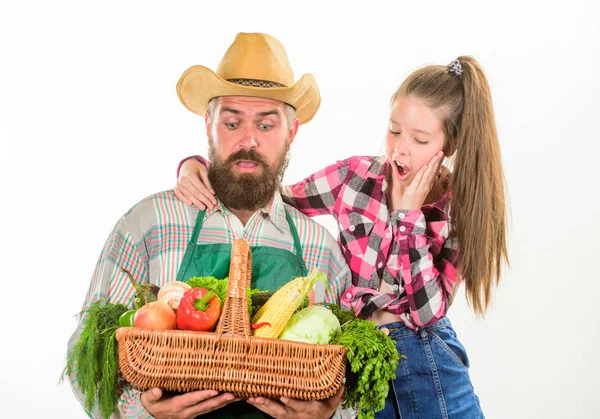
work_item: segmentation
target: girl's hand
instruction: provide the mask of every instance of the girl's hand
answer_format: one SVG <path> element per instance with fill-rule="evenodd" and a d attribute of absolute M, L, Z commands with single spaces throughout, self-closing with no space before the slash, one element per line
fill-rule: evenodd
<path fill-rule="evenodd" d="M 443 152 L 439 151 L 430 161 L 429 164 L 424 166 L 419 170 L 409 186 L 404 192 L 398 203 L 398 207 L 395 209 L 414 210 L 419 210 L 423 205 L 428 195 L 432 188 L 435 179 L 439 171 L 443 158 Z"/>
<path fill-rule="evenodd" d="M 217 202 L 208 178 L 206 168 L 199 162 L 192 158 L 185 161 L 181 166 L 178 179 L 174 189 L 176 197 L 189 206 L 195 205 L 201 210 L 214 208 Z"/>

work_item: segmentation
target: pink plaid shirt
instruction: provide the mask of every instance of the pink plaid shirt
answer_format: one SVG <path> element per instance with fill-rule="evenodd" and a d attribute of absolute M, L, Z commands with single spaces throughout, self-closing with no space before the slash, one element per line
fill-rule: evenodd
<path fill-rule="evenodd" d="M 282 192 L 284 200 L 308 216 L 331 215 L 337 220 L 340 231 L 338 241 L 352 272 L 353 285 L 345 291 L 341 303 L 353 307 L 355 312 L 369 319 L 377 310 L 386 310 L 400 317 L 403 323 L 414 330 L 433 324 L 445 316 L 451 302 L 453 290 L 461 283 L 456 270 L 458 258 L 458 246 L 455 238 L 449 238 L 449 219 L 445 209 L 449 199 L 448 193 L 436 203 L 424 205 L 420 210 L 399 210 L 389 214 L 386 197 L 388 164 L 386 157 L 354 156 L 327 167 L 293 185 L 285 187 Z M 379 293 L 381 281 L 385 281 L 392 293 Z M 206 159 L 195 157 L 206 165 Z"/>

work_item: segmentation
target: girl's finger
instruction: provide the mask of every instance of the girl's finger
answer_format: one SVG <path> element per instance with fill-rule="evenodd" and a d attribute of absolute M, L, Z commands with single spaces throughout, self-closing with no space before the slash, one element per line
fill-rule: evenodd
<path fill-rule="evenodd" d="M 409 189 L 413 189 L 411 190 L 416 191 L 419 187 L 422 181 L 423 177 L 426 172 L 429 166 L 425 165 L 416 174 L 408 188 Z"/>
<path fill-rule="evenodd" d="M 212 209 L 216 204 L 216 199 L 212 193 L 209 190 L 201 181 L 198 177 L 193 177 L 190 179 L 182 178 L 178 185 L 187 192 L 186 195 L 188 199 L 189 199 L 196 205 L 200 202 L 208 209 Z"/>
<path fill-rule="evenodd" d="M 208 194 L 213 204 L 216 205 L 217 202 L 215 197 L 213 196 L 215 195 L 214 191 L 211 186 L 208 177 L 207 172 L 201 172 L 200 175 L 202 182 L 208 192 Z"/>
<path fill-rule="evenodd" d="M 206 208 L 206 202 L 204 201 L 210 202 L 205 199 L 203 200 L 199 199 L 196 195 L 192 193 L 183 186 L 180 183 L 176 188 L 184 198 L 189 204 L 187 205 L 193 205 L 197 206 L 200 210 L 205 210 Z"/>
<path fill-rule="evenodd" d="M 202 172 L 198 172 L 181 178 L 181 184 L 185 186 L 189 191 L 195 195 L 204 202 L 203 195 L 209 200 L 212 205 L 216 205 L 216 199 L 210 185 L 206 171 Z"/>
<path fill-rule="evenodd" d="M 203 181 L 198 174 L 194 173 L 195 174 L 181 178 L 180 183 L 183 186 L 191 193 L 198 196 L 203 195 L 212 195 L 212 194 L 209 188 Z"/>
<path fill-rule="evenodd" d="M 421 190 L 427 190 L 428 193 L 431 187 L 439 169 L 439 163 L 440 159 L 436 154 L 432 159 L 428 165 L 428 168 L 425 173 L 424 173 L 419 186 Z"/>
<path fill-rule="evenodd" d="M 203 165 L 199 170 L 199 175 L 204 184 L 210 191 L 214 196 L 215 193 L 212 187 L 208 178 L 208 173 L 205 167 Z"/>
<path fill-rule="evenodd" d="M 189 206 L 193 205 L 192 204 L 192 202 L 185 197 L 181 192 L 178 187 L 175 187 L 174 190 L 175 196 L 186 205 Z"/>

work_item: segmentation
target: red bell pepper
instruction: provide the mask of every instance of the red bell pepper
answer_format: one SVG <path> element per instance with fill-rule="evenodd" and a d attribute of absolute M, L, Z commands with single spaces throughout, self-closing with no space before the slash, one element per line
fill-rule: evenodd
<path fill-rule="evenodd" d="M 203 288 L 193 288 L 186 291 L 180 300 L 177 310 L 177 328 L 183 330 L 206 331 L 213 331 L 219 318 L 221 310 L 221 302 L 219 298 L 213 291 L 209 291 Z"/>

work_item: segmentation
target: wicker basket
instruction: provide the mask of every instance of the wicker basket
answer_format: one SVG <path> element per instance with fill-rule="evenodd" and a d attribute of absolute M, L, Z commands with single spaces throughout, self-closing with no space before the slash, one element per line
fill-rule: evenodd
<path fill-rule="evenodd" d="M 133 386 L 142 391 L 156 386 L 164 390 L 184 392 L 206 389 L 232 393 L 242 398 L 262 396 L 272 398 L 287 397 L 303 400 L 320 400 L 332 396 L 342 386 L 346 368 L 346 348 L 338 345 L 321 345 L 252 337 L 245 288 L 250 284 L 251 266 L 251 254 L 248 242 L 241 238 L 233 243 L 227 297 L 215 332 L 201 332 L 177 330 L 157 331 L 132 327 L 122 327 L 117 330 L 120 369 L 125 379 Z"/>

